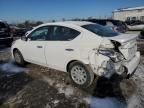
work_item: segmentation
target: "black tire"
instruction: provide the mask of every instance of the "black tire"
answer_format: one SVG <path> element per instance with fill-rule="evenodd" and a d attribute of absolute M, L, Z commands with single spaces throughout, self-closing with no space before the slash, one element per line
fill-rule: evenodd
<path fill-rule="evenodd" d="M 94 78 L 94 74 L 89 66 L 87 65 L 82 64 L 81 62 L 75 61 L 76 62 L 72 62 L 70 65 L 68 70 L 70 78 L 75 85 L 81 88 L 86 88 L 90 86 L 93 82 Z M 73 68 L 77 66 L 81 67 L 80 68 L 85 70 L 85 72 L 83 75 L 83 71 L 82 70 L 78 70 L 82 72 L 83 76 L 84 79 L 84 75 L 85 75 L 86 75 L 85 80 L 86 81 L 82 84 L 79 84 L 75 81 L 76 79 L 77 81 L 76 77 L 75 80 L 74 80 L 74 76 L 75 78 L 74 74 L 72 77 L 72 74 L 74 71 L 72 72 Z M 79 79 L 80 83 L 83 79 L 80 78 L 81 77 L 81 74 L 79 78 L 81 79 Z M 78 71 L 75 71 L 76 72 L 74 73 L 78 73 Z"/>
<path fill-rule="evenodd" d="M 20 51 L 19 50 L 15 50 L 13 53 L 14 59 L 16 63 L 17 64 L 21 66 L 25 66 L 25 62 L 23 57 Z M 19 61 L 18 58 L 17 57 L 19 57 Z"/>

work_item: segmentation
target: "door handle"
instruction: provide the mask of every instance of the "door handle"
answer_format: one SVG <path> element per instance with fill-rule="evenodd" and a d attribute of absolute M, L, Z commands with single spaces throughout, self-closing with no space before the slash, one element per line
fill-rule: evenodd
<path fill-rule="evenodd" d="M 74 51 L 74 49 L 64 49 L 67 51 Z"/>
<path fill-rule="evenodd" d="M 44 48 L 41 46 L 37 46 L 37 48 Z"/>

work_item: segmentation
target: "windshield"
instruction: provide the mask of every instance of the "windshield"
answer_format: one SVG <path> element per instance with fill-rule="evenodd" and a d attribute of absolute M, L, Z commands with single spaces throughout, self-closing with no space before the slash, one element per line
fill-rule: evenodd
<path fill-rule="evenodd" d="M 98 24 L 89 24 L 87 25 L 83 25 L 82 27 L 100 36 L 105 37 L 112 37 L 117 36 L 120 34 L 117 32 L 113 31 L 110 27 L 106 27 Z"/>

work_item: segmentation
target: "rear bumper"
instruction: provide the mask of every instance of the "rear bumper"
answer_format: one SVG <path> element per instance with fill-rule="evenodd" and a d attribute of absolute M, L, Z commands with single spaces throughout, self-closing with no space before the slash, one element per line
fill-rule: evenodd
<path fill-rule="evenodd" d="M 137 67 L 140 61 L 140 52 L 137 52 L 134 58 L 129 61 L 130 62 L 125 62 L 124 65 L 127 69 L 128 71 L 127 75 L 128 74 L 132 74 Z"/>

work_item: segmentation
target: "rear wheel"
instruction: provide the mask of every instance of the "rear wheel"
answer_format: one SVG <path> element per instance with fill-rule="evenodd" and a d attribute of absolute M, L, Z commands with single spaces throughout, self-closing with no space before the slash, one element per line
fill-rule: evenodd
<path fill-rule="evenodd" d="M 90 67 L 85 65 L 81 63 L 76 61 L 76 62 L 71 63 L 69 67 L 69 75 L 74 84 L 78 86 L 78 87 L 85 88 L 89 87 L 92 83 L 94 78 L 94 74 L 90 68 Z"/>
<path fill-rule="evenodd" d="M 14 56 L 15 62 L 19 65 L 24 66 L 25 64 L 25 62 L 22 55 L 19 50 L 15 50 L 13 54 Z"/>

